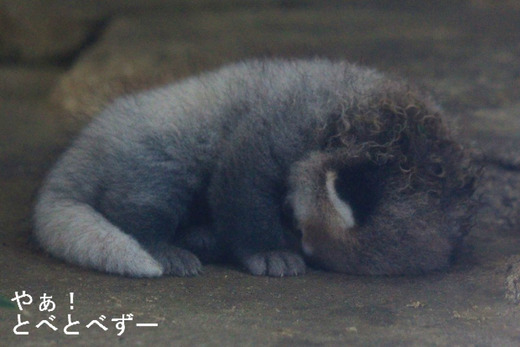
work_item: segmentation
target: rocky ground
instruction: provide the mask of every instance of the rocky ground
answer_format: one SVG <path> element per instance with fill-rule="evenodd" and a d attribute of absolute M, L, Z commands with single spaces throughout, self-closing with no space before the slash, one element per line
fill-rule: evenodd
<path fill-rule="evenodd" d="M 105 345 L 117 343 L 132 345 L 367 345 L 482 345 L 517 346 L 520 342 L 520 150 L 520 6 L 514 1 L 441 1 L 420 3 L 409 1 L 274 1 L 146 1 L 2 0 L 0 10 L 0 297 L 11 298 L 25 290 L 34 300 L 22 311 L 0 307 L 0 345 L 51 345 L 67 343 L 82 345 Z M 32 201 L 43 176 L 77 130 L 107 102 L 119 94 L 175 80 L 224 63 L 257 56 L 309 57 L 318 56 L 346 59 L 403 75 L 433 90 L 460 131 L 462 140 L 474 146 L 485 169 L 478 190 L 482 205 L 462 255 L 449 271 L 418 277 L 359 277 L 314 271 L 300 278 L 256 278 L 231 267 L 207 266 L 203 276 L 192 278 L 131 279 L 103 274 L 65 264 L 40 252 L 30 239 Z M 51 295 L 57 306 L 54 312 L 40 312 L 41 295 Z M 132 312 L 133 317 L 120 337 L 113 319 Z M 80 336 L 66 336 L 64 330 L 70 315 Z M 30 332 L 28 336 L 17 336 L 12 332 L 19 319 L 30 323 L 20 329 Z M 91 320 L 100 320 L 109 330 L 86 326 Z M 45 318 L 59 330 L 35 326 Z M 158 323 L 158 327 L 137 327 L 135 323 Z M 72 308 L 69 293 L 74 292 Z"/>

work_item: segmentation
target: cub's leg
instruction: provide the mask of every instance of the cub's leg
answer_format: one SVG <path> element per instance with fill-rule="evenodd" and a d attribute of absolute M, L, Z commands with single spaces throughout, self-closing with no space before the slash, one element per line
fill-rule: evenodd
<path fill-rule="evenodd" d="M 181 231 L 182 236 L 175 242 L 176 245 L 192 252 L 204 263 L 211 263 L 220 262 L 226 260 L 226 256 L 225 251 L 215 234 L 213 226 L 209 224 L 192 226 Z"/>
<path fill-rule="evenodd" d="M 180 223 L 187 213 L 188 207 L 200 182 L 194 175 L 189 177 L 170 169 L 168 165 L 154 165 L 146 167 L 143 175 L 138 175 L 142 170 L 129 170 L 119 177 L 116 182 L 111 182 L 104 191 L 100 194 L 98 208 L 108 220 L 136 239 L 162 266 L 165 273 L 181 276 L 192 276 L 200 272 L 201 264 L 198 258 L 191 252 L 173 244 L 174 238 Z"/>
<path fill-rule="evenodd" d="M 268 143 L 247 143 L 253 138 L 243 136 L 236 142 L 230 140 L 231 147 L 226 150 L 211 181 L 209 199 L 215 224 L 217 237 L 233 258 L 253 275 L 284 276 L 293 276 L 305 273 L 306 268 L 302 257 L 293 246 L 295 243 L 294 236 L 283 227 L 282 218 L 282 207 L 286 191 L 284 184 L 285 161 L 279 160 Z"/>

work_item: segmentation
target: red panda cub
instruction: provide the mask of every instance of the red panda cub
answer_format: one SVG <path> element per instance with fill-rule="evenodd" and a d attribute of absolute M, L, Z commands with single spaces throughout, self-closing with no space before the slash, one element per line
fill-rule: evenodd
<path fill-rule="evenodd" d="M 93 119 L 54 166 L 40 190 L 35 207 L 35 236 L 43 248 L 58 258 L 104 272 L 137 277 L 149 277 L 165 275 L 190 276 L 200 273 L 202 262 L 229 260 L 255 275 L 288 276 L 304 274 L 307 263 L 328 270 L 357 274 L 414 274 L 447 267 L 468 228 L 473 206 L 471 199 L 476 173 L 468 154 L 451 136 L 438 108 L 428 98 L 402 81 L 373 70 L 343 62 L 316 59 L 312 60 L 256 60 L 239 63 L 155 89 L 119 98 Z M 293 225 L 285 223 L 285 205 L 289 207 Z"/>

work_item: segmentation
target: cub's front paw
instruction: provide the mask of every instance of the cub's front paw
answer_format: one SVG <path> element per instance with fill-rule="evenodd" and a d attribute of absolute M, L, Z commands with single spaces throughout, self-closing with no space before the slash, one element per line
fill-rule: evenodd
<path fill-rule="evenodd" d="M 306 270 L 305 264 L 301 256 L 292 252 L 286 251 L 267 251 L 245 256 L 242 257 L 242 263 L 252 275 L 264 275 L 276 277 L 293 276 L 304 274 Z"/>
<path fill-rule="evenodd" d="M 156 246 L 149 250 L 152 255 L 162 266 L 165 274 L 168 274 L 176 276 L 194 276 L 200 273 L 202 269 L 202 265 L 198 257 L 189 251 L 167 244 L 156 245 Z"/>
<path fill-rule="evenodd" d="M 170 252 L 166 257 L 166 262 L 164 265 L 165 273 L 177 276 L 194 276 L 200 273 L 202 269 L 202 265 L 199 259 L 192 253 L 186 250 L 184 250 L 179 248 Z"/>

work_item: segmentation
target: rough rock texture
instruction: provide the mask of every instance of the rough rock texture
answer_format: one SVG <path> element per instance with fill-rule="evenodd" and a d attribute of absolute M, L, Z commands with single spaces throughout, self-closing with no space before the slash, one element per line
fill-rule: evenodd
<path fill-rule="evenodd" d="M 0 61 L 13 62 L 21 62 L 35 64 L 52 62 L 58 64 L 63 64 L 73 58 L 83 45 L 87 44 L 90 38 L 96 33 L 97 21 L 86 18 L 67 16 L 52 11 L 45 7 L 43 3 L 39 2 L 41 6 L 35 3 L 34 6 L 23 6 L 23 4 L 7 3 L 0 2 Z"/>
<path fill-rule="evenodd" d="M 505 298 L 515 304 L 520 304 L 520 256 L 516 255 L 509 258 L 507 264 L 507 275 L 505 283 L 506 289 Z"/>
<path fill-rule="evenodd" d="M 137 16 L 125 15 L 114 18 L 107 27 L 101 39 L 81 55 L 53 92 L 52 98 L 66 111 L 75 115 L 94 115 L 106 101 L 122 93 L 188 76 L 226 63 L 250 57 L 275 56 L 325 56 L 333 58 L 348 58 L 361 61 L 369 59 L 390 67 L 390 60 L 396 60 L 393 47 L 381 47 L 381 41 L 404 41 L 404 50 L 415 50 L 414 43 L 438 42 L 447 39 L 451 32 L 448 26 L 435 24 L 417 20 L 417 14 L 386 12 L 359 8 L 317 9 L 311 12 L 301 8 L 289 11 L 278 7 L 252 11 L 246 9 L 227 12 L 210 12 L 182 14 L 174 13 L 150 12 Z M 381 54 L 381 59 L 375 59 L 374 54 Z M 390 26 L 394 28 L 390 31 L 386 30 Z"/>
<path fill-rule="evenodd" d="M 97 39 L 107 23 L 111 21 L 111 17 L 123 14 L 138 14 L 148 11 L 169 12 L 179 14 L 207 9 L 222 9 L 234 7 L 244 7 L 259 6 L 254 0 L 227 0 L 223 1 L 205 0 L 197 0 L 193 1 L 185 0 L 134 0 L 130 1 L 122 0 L 109 1 L 95 0 L 84 1 L 80 0 L 0 0 L 0 61 L 15 62 L 22 62 L 30 64 L 52 63 L 59 64 L 68 64 L 78 56 L 81 50 Z M 270 5 L 285 6 L 283 1 L 270 0 L 263 2 L 263 6 Z"/>

